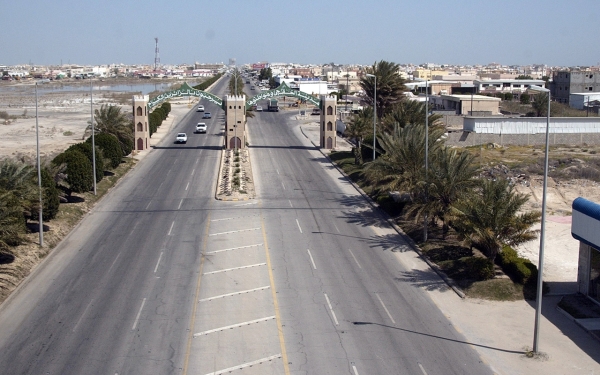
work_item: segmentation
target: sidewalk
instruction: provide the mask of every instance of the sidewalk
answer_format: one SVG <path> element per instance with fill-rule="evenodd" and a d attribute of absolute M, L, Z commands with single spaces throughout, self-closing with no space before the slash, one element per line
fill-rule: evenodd
<path fill-rule="evenodd" d="M 410 265 L 415 278 L 408 278 L 399 282 L 411 282 L 416 287 L 424 288 L 432 300 L 450 321 L 457 331 L 464 336 L 465 342 L 457 342 L 457 345 L 469 345 L 477 351 L 484 362 L 490 365 L 495 373 L 505 375 L 530 374 L 600 374 L 600 343 L 596 340 L 579 324 L 557 307 L 561 295 L 544 296 L 542 303 L 542 318 L 540 324 L 539 348 L 542 355 L 535 358 L 529 358 L 524 354 L 532 349 L 534 329 L 535 301 L 522 301 L 504 302 L 481 300 L 468 298 L 462 299 L 414 252 L 397 252 L 396 255 L 401 264 Z M 299 119 L 301 132 L 315 146 L 319 146 L 319 130 L 318 123 L 312 123 Z M 338 151 L 352 145 L 338 136 Z M 561 265 L 550 263 L 544 268 L 550 270 L 559 269 Z M 598 329 L 598 322 L 587 322 L 590 329 Z M 325 156 L 328 150 L 321 150 Z"/>

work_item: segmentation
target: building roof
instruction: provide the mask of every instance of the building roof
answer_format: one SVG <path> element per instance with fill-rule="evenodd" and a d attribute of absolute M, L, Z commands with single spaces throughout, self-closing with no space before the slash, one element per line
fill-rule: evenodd
<path fill-rule="evenodd" d="M 466 101 L 476 100 L 479 101 L 501 101 L 501 99 L 499 98 L 481 95 L 466 95 L 458 94 L 456 95 L 439 95 L 444 99 L 455 100 L 457 99 L 461 101 L 465 100 Z"/>

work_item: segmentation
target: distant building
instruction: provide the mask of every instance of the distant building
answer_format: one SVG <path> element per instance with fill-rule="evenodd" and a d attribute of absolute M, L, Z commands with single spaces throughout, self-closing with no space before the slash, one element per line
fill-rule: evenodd
<path fill-rule="evenodd" d="M 569 103 L 571 93 L 600 92 L 600 73 L 592 71 L 557 71 L 553 73 L 551 91 L 552 99 L 561 103 Z"/>
<path fill-rule="evenodd" d="M 431 97 L 430 101 L 431 101 L 435 110 L 454 111 L 456 115 L 466 115 L 470 113 L 485 115 L 500 115 L 500 110 L 499 109 L 501 100 L 500 98 L 478 95 L 441 95 Z"/>
<path fill-rule="evenodd" d="M 473 83 L 478 93 L 483 94 L 508 93 L 519 94 L 526 91 L 532 85 L 544 87 L 546 81 L 540 80 L 527 80 L 505 79 L 498 79 L 496 80 L 474 80 Z"/>

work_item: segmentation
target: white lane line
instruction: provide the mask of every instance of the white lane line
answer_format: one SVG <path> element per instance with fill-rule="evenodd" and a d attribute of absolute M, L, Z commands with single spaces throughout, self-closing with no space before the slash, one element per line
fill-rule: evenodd
<path fill-rule="evenodd" d="M 302 232 L 303 234 L 302 229 L 299 223 L 298 219 L 296 219 L 297 225 L 301 234 Z"/>
<path fill-rule="evenodd" d="M 229 251 L 235 250 L 248 248 L 262 246 L 263 244 L 264 243 L 261 243 L 257 244 L 243 246 L 230 248 L 223 249 L 207 252 L 204 254 L 212 254 Z"/>
<path fill-rule="evenodd" d="M 110 273 L 111 270 L 116 263 L 118 258 L 119 258 L 120 254 L 119 252 L 115 258 L 112 264 L 108 270 L 107 273 Z"/>
<path fill-rule="evenodd" d="M 161 182 L 160 186 L 159 184 L 159 190 L 161 188 L 164 182 L 165 181 Z"/>
<path fill-rule="evenodd" d="M 148 210 L 149 207 L 152 202 L 153 201 L 149 201 L 146 207 L 145 206 L 145 210 Z"/>
<path fill-rule="evenodd" d="M 217 375 L 226 374 L 232 372 L 232 371 L 241 369 L 254 366 L 255 365 L 262 364 L 260 363 L 271 361 L 275 359 L 281 358 L 281 354 L 278 354 L 274 355 L 250 362 L 228 368 L 214 372 L 208 373 L 205 375 Z"/>
<path fill-rule="evenodd" d="M 281 183 L 282 185 L 284 190 L 286 190 L 285 184 L 282 182 Z"/>
<path fill-rule="evenodd" d="M 360 264 L 357 259 L 353 253 L 351 249 L 348 249 L 351 255 L 360 269 L 362 269 L 361 265 Z"/>
<path fill-rule="evenodd" d="M 357 372 L 356 366 L 353 365 L 353 367 L 352 365 L 353 371 L 355 375 L 359 375 L 358 370 Z"/>
<path fill-rule="evenodd" d="M 171 225 L 169 230 L 168 235 L 171 235 L 171 231 L 172 231 L 174 224 L 174 220 Z"/>
<path fill-rule="evenodd" d="M 139 221 L 136 221 L 136 222 L 130 232 L 130 235 L 134 232 L 137 227 L 139 223 Z"/>
<path fill-rule="evenodd" d="M 243 218 L 255 217 L 260 216 L 257 214 L 255 215 L 250 215 L 244 216 L 232 217 L 217 219 L 212 219 L 211 222 L 225 221 L 230 220 L 238 219 Z"/>
<path fill-rule="evenodd" d="M 280 173 L 278 169 L 276 169 L 277 174 L 279 175 Z"/>
<path fill-rule="evenodd" d="M 203 273 L 203 275 L 207 275 L 230 271 L 243 269 L 257 267 L 266 265 L 266 263 L 259 263 L 257 264 L 250 265 L 231 268 L 220 270 L 208 272 Z"/>
<path fill-rule="evenodd" d="M 341 233 L 337 226 L 336 227 L 335 223 L 331 223 L 333 224 L 335 228 L 338 233 Z"/>
<path fill-rule="evenodd" d="M 428 375 L 423 366 L 419 363 L 418 364 L 419 366 L 424 375 Z"/>
<path fill-rule="evenodd" d="M 158 260 L 154 270 L 154 273 L 156 273 L 158 268 L 164 252 L 161 252 Z"/>
<path fill-rule="evenodd" d="M 170 173 L 171 172 L 170 168 L 167 172 L 166 176 L 168 176 Z"/>
<path fill-rule="evenodd" d="M 326 293 L 324 293 L 324 295 L 326 299 L 327 303 L 332 315 L 334 321 L 336 325 L 339 325 L 337 318 L 331 304 L 329 299 Z"/>
<path fill-rule="evenodd" d="M 92 299 L 87 306 L 82 314 L 80 318 L 77 322 L 75 326 L 73 328 L 72 332 L 75 332 L 76 329 L 80 323 L 83 319 L 92 303 L 93 303 L 93 299 Z"/>
<path fill-rule="evenodd" d="M 248 202 L 250 203 L 246 203 L 233 205 L 234 207 L 245 206 L 250 205 L 254 205 L 258 203 L 259 202 Z"/>
<path fill-rule="evenodd" d="M 262 318 L 254 320 L 231 325 L 218 328 L 205 331 L 193 334 L 193 337 L 196 337 L 222 331 L 229 329 L 237 328 L 248 325 L 256 323 L 263 322 L 275 319 L 275 316 L 269 316 L 271 317 Z"/>
<path fill-rule="evenodd" d="M 270 286 L 263 286 L 265 287 L 261 287 L 242 291 L 225 294 L 207 298 L 201 299 L 200 298 L 199 302 L 205 302 L 213 300 L 227 297 L 232 296 L 249 293 L 252 292 L 264 290 L 270 288 Z"/>
<path fill-rule="evenodd" d="M 178 211 L 181 207 L 183 202 L 183 200 L 182 198 L 179 204 L 178 209 Z"/>
<path fill-rule="evenodd" d="M 187 191 L 189 187 L 189 182 L 188 182 L 185 189 Z"/>
<path fill-rule="evenodd" d="M 308 254 L 310 258 L 310 260 L 314 269 L 316 270 L 317 268 L 315 264 L 314 260 L 309 249 L 307 249 Z"/>
<path fill-rule="evenodd" d="M 142 312 L 144 306 L 146 301 L 146 298 L 144 298 L 141 305 L 135 320 L 133 326 L 132 325 L 132 330 L 135 330 Z"/>
<path fill-rule="evenodd" d="M 290 205 L 290 207 L 294 208 L 293 207 L 292 202 L 289 200 L 288 201 Z"/>
<path fill-rule="evenodd" d="M 191 176 L 193 176 L 195 172 L 195 169 L 193 169 L 191 173 Z M 196 164 L 197 162 L 199 160 L 196 160 Z"/>
<path fill-rule="evenodd" d="M 376 296 L 380 302 L 385 311 L 392 322 L 392 323 L 396 324 L 396 323 L 392 316 L 387 308 L 379 295 L 380 294 L 375 293 Z"/>
<path fill-rule="evenodd" d="M 252 228 L 239 230 L 231 231 L 221 232 L 210 234 L 208 235 L 210 236 L 214 236 L 219 235 L 236 233 L 248 231 L 259 230 L 262 228 L 258 227 L 256 228 Z"/>

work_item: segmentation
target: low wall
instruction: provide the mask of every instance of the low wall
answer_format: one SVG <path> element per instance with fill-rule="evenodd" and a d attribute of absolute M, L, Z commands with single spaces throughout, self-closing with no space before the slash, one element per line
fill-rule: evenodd
<path fill-rule="evenodd" d="M 501 145 L 545 145 L 545 133 L 531 134 L 485 134 L 463 131 L 449 131 L 446 141 L 446 145 L 465 147 L 491 143 L 495 143 Z M 575 146 L 592 145 L 600 145 L 600 133 L 554 133 L 549 135 L 549 145 L 571 145 Z"/>

